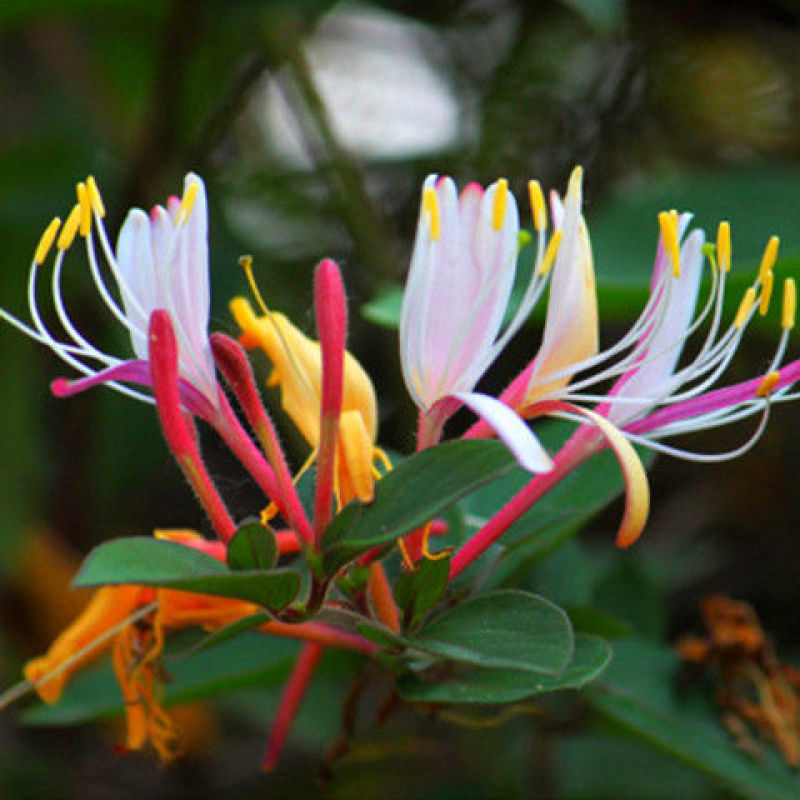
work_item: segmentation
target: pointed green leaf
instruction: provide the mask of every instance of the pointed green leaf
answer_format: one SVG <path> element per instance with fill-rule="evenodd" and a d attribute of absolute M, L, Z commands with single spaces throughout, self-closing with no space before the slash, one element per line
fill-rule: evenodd
<path fill-rule="evenodd" d="M 420 526 L 476 488 L 510 471 L 516 463 L 504 446 L 497 441 L 477 440 L 462 440 L 442 444 L 406 458 L 376 484 L 375 499 L 368 506 L 355 501 L 347 506 L 328 526 L 322 538 L 323 565 L 328 574 L 332 574 L 350 561 L 374 547 L 388 543 Z"/>
<path fill-rule="evenodd" d="M 129 537 L 103 543 L 90 553 L 73 582 L 76 587 L 128 584 L 155 586 L 239 599 L 255 603 L 274 611 L 283 608 L 294 600 L 300 588 L 300 575 L 293 570 L 283 569 L 268 571 L 249 570 L 233 572 L 221 562 L 204 553 L 174 542 L 145 537 Z"/>
<path fill-rule="evenodd" d="M 549 675 L 513 669 L 458 668 L 443 680 L 426 680 L 424 676 L 406 675 L 398 681 L 397 690 L 404 699 L 414 702 L 478 704 L 495 704 L 517 702 L 536 695 L 566 689 L 580 688 L 601 674 L 610 661 L 611 653 L 608 643 L 596 636 L 580 634 L 575 638 L 575 647 L 572 659 L 561 675 Z"/>
<path fill-rule="evenodd" d="M 271 570 L 275 565 L 279 555 L 278 548 L 274 533 L 267 527 L 259 523 L 244 524 L 238 529 L 228 544 L 227 557 L 228 566 L 234 570 Z"/>
<path fill-rule="evenodd" d="M 564 611 L 544 598 L 518 590 L 500 590 L 473 597 L 436 617 L 421 629 L 410 642 L 412 646 L 429 653 L 451 660 L 489 667 L 506 667 L 558 676 L 568 664 L 572 655 L 574 643 L 570 622 Z"/>
<path fill-rule="evenodd" d="M 407 623 L 413 625 L 429 610 L 434 606 L 444 593 L 448 584 L 450 565 L 450 556 L 436 559 L 424 558 L 419 562 L 413 572 L 402 572 L 398 577 L 394 587 L 394 599 L 400 609 L 404 611 Z"/>

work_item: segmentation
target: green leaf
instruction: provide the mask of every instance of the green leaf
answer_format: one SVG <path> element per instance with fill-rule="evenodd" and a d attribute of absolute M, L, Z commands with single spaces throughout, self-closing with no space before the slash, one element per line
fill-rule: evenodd
<path fill-rule="evenodd" d="M 240 619 L 210 633 L 205 634 L 196 642 L 192 644 L 184 651 L 177 653 L 172 653 L 164 661 L 172 661 L 182 659 L 194 654 L 220 645 L 265 624 L 274 618 L 268 612 L 260 612 Z"/>
<path fill-rule="evenodd" d="M 273 532 L 265 526 L 259 523 L 244 524 L 239 528 L 229 542 L 227 552 L 227 564 L 233 570 L 270 570 L 276 565 L 279 553 L 277 543 Z"/>
<path fill-rule="evenodd" d="M 404 286 L 396 285 L 388 288 L 381 292 L 361 307 L 361 314 L 367 320 L 379 326 L 391 329 L 397 328 L 400 319 L 404 290 Z"/>
<path fill-rule="evenodd" d="M 405 613 L 407 625 L 414 625 L 426 612 L 432 608 L 445 592 L 448 583 L 450 566 L 450 556 L 436 559 L 424 558 L 419 562 L 413 572 L 401 572 L 396 581 L 394 588 L 394 598 L 396 603 Z"/>
<path fill-rule="evenodd" d="M 565 612 L 544 598 L 518 590 L 501 590 L 487 593 L 468 599 L 438 616 L 422 628 L 410 642 L 411 646 L 440 657 L 481 666 L 499 668 L 506 667 L 558 676 L 570 661 L 574 645 L 571 625 Z"/>
<path fill-rule="evenodd" d="M 669 648 L 642 640 L 630 640 L 616 644 L 614 663 L 600 684 L 592 690 L 592 703 L 597 712 L 627 734 L 656 748 L 712 777 L 741 796 L 761 800 L 789 800 L 800 796 L 800 779 L 771 752 L 758 761 L 739 750 L 724 728 L 719 714 L 707 700 L 700 702 L 690 696 L 676 697 L 672 690 L 679 665 L 677 656 Z"/>
<path fill-rule="evenodd" d="M 514 669 L 462 668 L 443 680 L 426 682 L 424 676 L 405 675 L 398 682 L 398 691 L 404 699 L 414 702 L 480 704 L 493 704 L 517 702 L 533 696 L 560 690 L 579 688 L 600 675 L 610 662 L 611 652 L 607 643 L 598 637 L 580 634 L 575 639 L 575 647 L 572 660 L 560 675 L 547 675 Z"/>
<path fill-rule="evenodd" d="M 578 632 L 596 634 L 607 639 L 615 639 L 629 636 L 633 630 L 630 625 L 616 617 L 593 608 L 586 606 L 573 606 L 566 609 L 574 630 Z"/>
<path fill-rule="evenodd" d="M 367 506 L 354 500 L 330 524 L 323 535 L 322 544 L 323 565 L 328 574 L 332 574 L 359 555 L 377 546 L 388 543 L 420 526 L 476 488 L 510 471 L 516 462 L 500 442 L 484 440 L 462 440 L 442 444 L 406 458 L 376 484 L 375 500 Z"/>
<path fill-rule="evenodd" d="M 90 553 L 73 582 L 76 587 L 128 584 L 155 586 L 239 599 L 259 604 L 273 611 L 283 608 L 294 600 L 300 588 L 300 573 L 287 569 L 264 571 L 249 570 L 233 572 L 219 561 L 204 553 L 174 542 L 145 537 L 129 537 L 103 543 Z"/>
<path fill-rule="evenodd" d="M 383 626 L 367 620 L 361 620 L 356 623 L 356 630 L 363 636 L 380 647 L 388 649 L 403 649 L 408 645 L 407 641 Z"/>

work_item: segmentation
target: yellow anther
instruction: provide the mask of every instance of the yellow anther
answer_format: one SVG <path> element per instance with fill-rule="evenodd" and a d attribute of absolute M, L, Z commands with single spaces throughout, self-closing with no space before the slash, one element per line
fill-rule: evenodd
<path fill-rule="evenodd" d="M 730 226 L 727 221 L 723 221 L 719 224 L 717 236 L 717 250 L 719 266 L 721 272 L 729 272 L 731 264 L 731 247 Z"/>
<path fill-rule="evenodd" d="M 93 176 L 89 176 L 86 181 L 86 186 L 90 203 L 93 210 L 100 218 L 104 217 L 106 212 L 103 201 L 95 180 Z"/>
<path fill-rule="evenodd" d="M 763 254 L 759 270 L 759 279 L 763 284 L 766 273 L 772 270 L 776 262 L 777 258 L 780 241 L 778 236 L 772 236 L 767 244 Z"/>
<path fill-rule="evenodd" d="M 759 313 L 761 316 L 765 316 L 769 308 L 774 282 L 774 273 L 770 270 L 765 273 L 762 282 L 762 288 L 759 305 Z"/>
<path fill-rule="evenodd" d="M 502 228 L 505 220 L 506 212 L 508 201 L 508 181 L 502 177 L 496 182 L 493 200 L 492 217 L 492 228 L 497 231 Z"/>
<path fill-rule="evenodd" d="M 440 213 L 438 197 L 435 190 L 431 187 L 426 187 L 423 193 L 423 212 L 427 215 L 431 240 L 438 241 L 440 234 Z"/>
<path fill-rule="evenodd" d="M 91 226 L 91 206 L 87 189 L 85 183 L 81 182 L 76 186 L 78 202 L 80 209 L 80 214 L 79 231 L 81 236 L 85 237 L 89 234 Z"/>
<path fill-rule="evenodd" d="M 547 226 L 547 215 L 544 197 L 540 183 L 536 180 L 530 180 L 528 184 L 529 198 L 533 216 L 534 225 L 537 232 L 541 232 L 545 230 Z"/>
<path fill-rule="evenodd" d="M 34 256 L 35 263 L 39 265 L 43 264 L 52 246 L 62 221 L 59 217 L 55 217 L 49 224 L 43 233 L 37 245 Z"/>
<path fill-rule="evenodd" d="M 777 371 L 773 371 L 764 376 L 756 391 L 756 397 L 761 398 L 767 398 L 774 390 L 780 379 L 780 373 Z"/>
<path fill-rule="evenodd" d="M 754 304 L 756 299 L 756 292 L 753 287 L 749 287 L 746 291 L 743 297 L 740 305 L 735 317 L 734 324 L 735 328 L 740 328 L 745 323 Z"/>
<path fill-rule="evenodd" d="M 58 238 L 57 247 L 61 250 L 67 250 L 71 246 L 79 227 L 81 216 L 81 209 L 80 204 L 76 204 L 71 211 Z"/>
<path fill-rule="evenodd" d="M 786 330 L 794 329 L 796 313 L 796 286 L 794 278 L 787 278 L 784 282 L 783 300 L 782 309 L 782 328 Z"/>
<path fill-rule="evenodd" d="M 665 250 L 671 260 L 675 277 L 680 277 L 680 251 L 678 238 L 677 217 L 677 212 L 671 212 L 663 211 L 658 214 L 658 219 L 661 235 Z"/>
<path fill-rule="evenodd" d="M 546 276 L 552 268 L 564 233 L 561 229 L 557 229 L 551 236 L 543 258 L 538 270 L 541 276 Z"/>
<path fill-rule="evenodd" d="M 199 183 L 195 182 L 191 182 L 186 190 L 178 210 L 175 220 L 175 228 L 187 222 L 193 208 L 199 189 Z"/>

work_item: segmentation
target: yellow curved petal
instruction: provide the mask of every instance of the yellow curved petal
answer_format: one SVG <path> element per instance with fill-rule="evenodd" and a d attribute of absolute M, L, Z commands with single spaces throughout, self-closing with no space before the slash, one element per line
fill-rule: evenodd
<path fill-rule="evenodd" d="M 649 514 L 650 501 L 649 484 L 645 470 L 633 446 L 617 428 L 604 417 L 588 409 L 579 409 L 576 405 L 572 408 L 588 418 L 598 429 L 603 434 L 618 460 L 625 484 L 626 493 L 624 514 L 616 538 L 617 545 L 622 548 L 627 548 L 637 540 L 645 525 Z"/>
<path fill-rule="evenodd" d="M 336 469 L 338 481 L 337 494 L 340 504 L 345 505 L 356 497 L 363 502 L 371 502 L 374 496 L 374 486 L 375 480 L 373 468 L 374 452 L 374 443 L 364 425 L 363 418 L 359 413 L 349 411 L 343 413 L 340 418 L 340 435 L 338 444 Z"/>
<path fill-rule="evenodd" d="M 550 340 L 545 329 L 545 339 L 537 359 L 534 385 L 526 395 L 525 404 L 529 405 L 539 399 L 557 393 L 570 382 L 569 374 L 544 385 L 547 376 L 561 371 L 596 354 L 599 346 L 598 317 L 595 276 L 591 245 L 587 228 L 581 217 L 578 228 L 577 253 L 570 268 L 581 272 L 581 279 L 567 284 L 570 291 L 566 293 L 559 293 L 556 283 L 551 284 L 551 296 L 548 311 L 548 320 L 552 319 L 557 332 Z"/>
<path fill-rule="evenodd" d="M 53 703 L 58 700 L 67 682 L 76 671 L 94 659 L 110 646 L 108 639 L 94 647 L 90 646 L 110 630 L 124 622 L 138 606 L 142 591 L 141 587 L 127 586 L 107 586 L 97 590 L 82 613 L 58 636 L 45 654 L 26 663 L 23 670 L 26 679 L 31 681 L 42 700 L 47 703 Z M 47 677 L 56 670 L 61 670 L 52 677 Z"/>
<path fill-rule="evenodd" d="M 242 331 L 241 342 L 247 348 L 260 347 L 274 364 L 269 384 L 280 386 L 282 406 L 313 449 L 319 445 L 319 411 L 321 391 L 321 356 L 319 343 L 306 336 L 282 314 L 271 311 L 269 316 L 257 316 L 246 298 L 236 297 L 230 304 L 231 312 Z M 371 381 L 359 363 L 350 353 L 346 351 L 344 365 L 343 413 L 356 412 L 361 415 L 365 429 L 374 443 L 377 434 L 377 402 Z"/>

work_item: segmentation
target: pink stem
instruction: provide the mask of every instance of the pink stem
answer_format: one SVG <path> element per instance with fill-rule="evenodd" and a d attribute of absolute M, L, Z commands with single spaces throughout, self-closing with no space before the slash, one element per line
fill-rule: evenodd
<path fill-rule="evenodd" d="M 239 343 L 224 334 L 216 333 L 211 336 L 211 345 L 217 364 L 228 382 L 265 452 L 274 472 L 279 491 L 273 498 L 291 526 L 306 543 L 313 543 L 313 530 L 298 495 L 274 426 L 261 400 L 247 356 Z"/>
<path fill-rule="evenodd" d="M 202 460 L 194 433 L 184 416 L 180 401 L 178 363 L 178 349 L 170 314 L 164 310 L 156 310 L 151 315 L 149 327 L 149 356 L 154 396 L 159 419 L 167 444 L 207 513 L 218 536 L 226 542 L 233 536 L 236 526 L 209 475 Z"/>
<path fill-rule="evenodd" d="M 456 552 L 451 562 L 450 577 L 451 581 L 480 556 L 506 532 L 510 526 L 598 448 L 598 440 L 587 432 L 591 430 L 582 425 L 573 435 L 553 459 L 555 465 L 551 471 L 538 474 L 516 495 L 504 506 Z"/>
<path fill-rule="evenodd" d="M 344 358 L 347 321 L 347 310 L 343 282 L 338 266 L 332 260 L 326 259 L 318 265 L 315 274 L 315 311 L 321 351 L 322 377 L 320 437 L 317 461 L 317 480 L 315 489 L 314 528 L 317 543 L 330 520 L 334 491 L 336 454 L 339 434 L 339 420 L 342 408 L 344 384 Z"/>
<path fill-rule="evenodd" d="M 288 732 L 297 713 L 320 658 L 324 651 L 323 646 L 315 643 L 308 643 L 303 647 L 282 695 L 270 733 L 265 753 L 261 763 L 262 770 L 267 771 L 274 769 L 278 762 L 283 749 Z"/>

